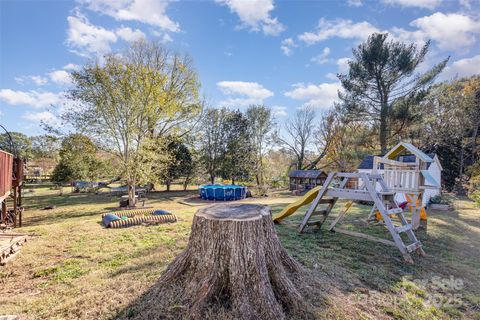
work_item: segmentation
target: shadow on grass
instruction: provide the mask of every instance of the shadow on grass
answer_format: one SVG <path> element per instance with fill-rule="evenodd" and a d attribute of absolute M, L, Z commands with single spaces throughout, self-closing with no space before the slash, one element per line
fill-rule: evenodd
<path fill-rule="evenodd" d="M 25 210 L 24 214 L 25 220 L 25 226 L 34 226 L 62 222 L 68 219 L 93 216 L 99 214 L 101 210 L 99 206 L 110 204 L 116 200 L 110 196 L 98 195 L 91 193 L 81 193 L 79 194 L 53 195 L 44 195 L 25 198 L 24 203 Z M 29 211 L 36 210 L 40 211 L 33 216 L 29 216 Z M 42 209 L 48 206 L 55 206 L 55 208 L 50 210 L 44 210 Z M 76 210 L 71 210 L 73 206 Z"/>
<path fill-rule="evenodd" d="M 111 193 L 102 193 L 98 194 L 92 193 L 70 193 L 62 195 L 56 194 L 39 195 L 31 194 L 23 199 L 25 208 L 24 219 L 25 226 L 35 226 L 56 223 L 75 218 L 95 216 L 107 211 L 120 209 L 116 205 L 120 199 L 121 194 L 113 192 Z M 181 198 L 195 193 L 195 191 L 156 191 L 148 193 L 146 207 L 161 201 L 174 201 Z M 29 218 L 28 210 L 40 210 L 41 213 Z M 48 206 L 56 206 L 51 210 L 42 210 Z M 72 210 L 73 206 L 77 210 Z"/>
<path fill-rule="evenodd" d="M 167 199 L 174 200 L 171 198 L 179 198 L 194 195 L 198 195 L 198 191 L 194 190 L 185 190 L 187 191 L 179 190 L 173 190 L 171 191 L 152 191 L 147 194 L 147 198 L 154 200 L 163 200 Z"/>

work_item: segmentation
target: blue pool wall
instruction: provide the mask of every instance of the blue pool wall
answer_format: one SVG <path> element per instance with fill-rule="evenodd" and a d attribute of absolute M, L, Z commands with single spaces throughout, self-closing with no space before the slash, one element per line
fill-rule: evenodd
<path fill-rule="evenodd" d="M 238 185 L 229 185 L 212 184 L 208 185 L 203 185 L 199 187 L 199 194 L 201 198 L 205 200 L 218 201 L 227 201 L 240 200 L 245 198 L 247 191 L 247 187 Z"/>

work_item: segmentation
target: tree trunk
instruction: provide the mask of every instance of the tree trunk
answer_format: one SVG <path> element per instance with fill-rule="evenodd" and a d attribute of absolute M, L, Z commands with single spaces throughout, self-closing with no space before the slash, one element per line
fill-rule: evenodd
<path fill-rule="evenodd" d="M 302 170 L 303 165 L 303 161 L 304 157 L 303 155 L 301 156 L 299 156 L 297 162 L 297 170 Z"/>
<path fill-rule="evenodd" d="M 169 192 L 170 191 L 171 181 L 170 180 L 166 180 L 166 191 Z"/>
<path fill-rule="evenodd" d="M 379 140 L 381 148 L 381 154 L 384 155 L 387 153 L 387 147 L 388 125 L 388 105 L 384 102 L 381 107 L 380 116 Z"/>
<path fill-rule="evenodd" d="M 135 182 L 129 181 L 128 184 L 128 195 L 129 205 L 130 207 L 134 207 L 136 205 L 135 192 Z"/>
<path fill-rule="evenodd" d="M 464 141 L 460 140 L 461 149 L 460 156 L 460 161 L 459 176 L 457 180 L 455 188 L 458 195 L 465 195 L 465 189 L 463 184 L 464 182 L 464 176 L 463 178 L 464 172 L 464 161 L 465 163 L 464 148 L 463 142 Z"/>
<path fill-rule="evenodd" d="M 170 265 L 155 286 L 144 295 L 141 302 L 127 312 L 137 319 L 154 319 L 158 318 L 189 319 L 223 318 L 228 319 L 288 319 L 292 318 L 305 319 L 314 318 L 311 307 L 302 296 L 307 291 L 320 287 L 315 281 L 307 283 L 304 278 L 307 274 L 301 265 L 288 255 L 278 239 L 268 206 L 249 204 L 219 204 L 198 210 L 194 217 L 188 246 Z M 322 300 L 321 295 L 306 294 L 315 298 L 317 302 Z"/>

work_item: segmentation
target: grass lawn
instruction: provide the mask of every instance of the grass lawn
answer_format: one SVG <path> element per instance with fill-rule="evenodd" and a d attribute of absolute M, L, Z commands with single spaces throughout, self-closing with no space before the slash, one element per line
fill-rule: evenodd
<path fill-rule="evenodd" d="M 21 319 L 114 319 L 121 316 L 147 290 L 152 286 L 174 257 L 180 253 L 187 243 L 193 214 L 198 209 L 178 202 L 192 195 L 197 191 L 154 192 L 148 195 L 147 204 L 174 212 L 180 218 L 178 223 L 153 226 L 138 226 L 125 229 L 104 229 L 101 224 L 101 214 L 118 206 L 119 196 L 107 193 L 97 194 L 73 194 L 66 192 L 62 195 L 46 186 L 28 187 L 35 191 L 25 194 L 24 227 L 15 231 L 34 234 L 21 250 L 20 254 L 0 270 L 0 315 L 11 314 L 20 315 Z M 325 231 L 311 230 L 304 234 L 298 234 L 296 230 L 306 208 L 286 219 L 284 223 L 275 228 L 286 250 L 322 281 L 328 305 L 323 312 L 322 319 L 480 319 L 480 210 L 467 200 L 457 200 L 453 211 L 431 211 L 429 215 L 428 230 L 416 233 L 423 243 L 427 256 L 423 258 L 414 256 L 415 265 L 404 265 L 397 249 L 363 239 L 350 237 Z M 363 221 L 370 208 L 356 204 L 351 210 L 341 227 L 387 237 L 386 229 L 380 226 L 369 225 Z M 248 202 L 268 204 L 275 213 L 296 199 L 286 193 L 278 193 L 267 198 L 249 199 Z M 54 210 L 40 210 L 47 205 L 56 205 Z M 335 210 L 329 220 L 337 215 Z M 343 208 L 340 202 L 336 210 Z"/>

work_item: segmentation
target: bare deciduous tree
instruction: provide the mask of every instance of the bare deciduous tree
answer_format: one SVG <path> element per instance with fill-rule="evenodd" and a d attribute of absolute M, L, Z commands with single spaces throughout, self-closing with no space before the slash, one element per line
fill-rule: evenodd
<path fill-rule="evenodd" d="M 277 134 L 276 141 L 284 145 L 295 155 L 296 169 L 303 169 L 306 158 L 307 151 L 311 146 L 313 142 L 315 112 L 313 108 L 309 106 L 297 110 L 294 117 L 288 120 L 285 124 L 285 130 L 288 137 L 283 137 L 279 134 Z"/>

